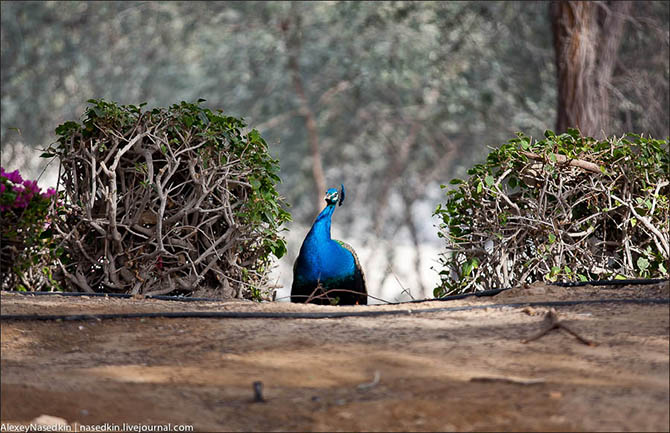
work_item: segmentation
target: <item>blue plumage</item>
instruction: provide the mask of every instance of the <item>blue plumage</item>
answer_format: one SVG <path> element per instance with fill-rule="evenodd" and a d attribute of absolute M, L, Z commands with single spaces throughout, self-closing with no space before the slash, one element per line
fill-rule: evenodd
<path fill-rule="evenodd" d="M 304 302 L 308 301 L 319 304 L 328 304 L 335 303 L 340 305 L 353 304 L 367 304 L 367 299 L 364 275 L 357 257 L 352 248 L 343 242 L 331 239 L 331 221 L 333 213 L 337 204 L 341 205 L 344 200 L 344 186 L 340 192 L 333 188 L 328 190 L 325 197 L 327 207 L 318 215 L 304 241 L 294 265 L 294 276 L 291 295 L 291 302 Z"/>

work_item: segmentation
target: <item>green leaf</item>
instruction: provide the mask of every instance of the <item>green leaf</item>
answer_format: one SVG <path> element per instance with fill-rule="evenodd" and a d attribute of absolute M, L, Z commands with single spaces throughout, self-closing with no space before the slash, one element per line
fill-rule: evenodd
<path fill-rule="evenodd" d="M 488 187 L 492 186 L 495 182 L 495 179 L 490 175 L 489 175 L 485 177 L 485 181 Z"/>
<path fill-rule="evenodd" d="M 556 275 L 553 272 L 549 272 L 551 273 L 545 274 L 544 278 L 549 281 L 555 282 L 557 279 Z"/>
<path fill-rule="evenodd" d="M 568 127 L 570 128 L 567 128 L 567 134 L 576 139 L 580 138 L 580 133 L 578 129 L 572 128 Z"/>
<path fill-rule="evenodd" d="M 200 120 L 203 125 L 208 125 L 210 122 L 209 118 L 204 112 L 200 111 L 198 114 L 198 116 Z"/>
<path fill-rule="evenodd" d="M 649 262 L 646 258 L 642 257 L 639 257 L 637 261 L 637 265 L 638 267 L 641 271 L 645 271 L 647 270 L 649 266 Z"/>
<path fill-rule="evenodd" d="M 557 159 L 556 155 L 552 152 L 550 153 L 549 154 L 549 158 L 553 163 L 557 163 Z"/>
<path fill-rule="evenodd" d="M 549 233 L 548 235 L 549 243 L 552 244 L 556 241 L 556 237 L 553 233 Z"/>
<path fill-rule="evenodd" d="M 468 262 L 463 265 L 463 276 L 465 277 L 469 277 L 471 273 L 472 269 L 472 267 L 471 263 Z"/>

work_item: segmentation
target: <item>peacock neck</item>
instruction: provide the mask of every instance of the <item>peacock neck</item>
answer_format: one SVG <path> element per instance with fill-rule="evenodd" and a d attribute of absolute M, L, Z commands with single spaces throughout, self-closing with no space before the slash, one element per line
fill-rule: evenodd
<path fill-rule="evenodd" d="M 312 227 L 308 236 L 313 238 L 317 241 L 331 241 L 331 221 L 332 215 L 335 209 L 335 204 L 329 204 L 321 212 L 317 217 Z"/>
<path fill-rule="evenodd" d="M 351 253 L 340 245 L 337 241 L 331 239 L 331 218 L 335 208 L 335 204 L 329 204 L 317 217 L 303 243 L 298 258 L 297 267 L 300 271 L 301 278 L 307 281 L 324 281 L 353 274 L 355 267 L 355 261 Z"/>

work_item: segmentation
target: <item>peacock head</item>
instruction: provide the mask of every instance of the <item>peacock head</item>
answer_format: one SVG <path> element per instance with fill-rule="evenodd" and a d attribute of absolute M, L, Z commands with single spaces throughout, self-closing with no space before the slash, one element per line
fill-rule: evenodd
<path fill-rule="evenodd" d="M 345 195 L 345 191 L 343 186 L 341 183 L 341 189 L 338 193 L 338 189 L 332 188 L 328 189 L 325 196 L 325 200 L 328 205 L 334 205 L 339 203 L 340 207 L 344 200 Z"/>

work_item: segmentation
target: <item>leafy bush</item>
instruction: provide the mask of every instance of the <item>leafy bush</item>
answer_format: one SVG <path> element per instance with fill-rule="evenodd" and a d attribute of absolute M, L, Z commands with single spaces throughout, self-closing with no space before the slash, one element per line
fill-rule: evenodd
<path fill-rule="evenodd" d="M 36 181 L 24 180 L 18 170 L 8 173 L 0 166 L 0 270 L 1 274 L 0 287 L 6 290 L 39 290 L 54 284 L 52 276 L 52 255 L 55 250 L 48 216 L 49 210 L 54 208 L 56 192 L 52 187 L 43 194 Z"/>
<path fill-rule="evenodd" d="M 61 181 L 69 214 L 56 222 L 55 227 L 62 239 L 66 252 L 59 260 L 68 287 L 75 290 L 157 294 L 189 294 L 199 291 L 213 292 L 224 297 L 262 297 L 270 261 L 270 252 L 279 258 L 285 253 L 285 243 L 280 234 L 282 224 L 291 218 L 284 208 L 284 202 L 275 189 L 278 178 L 279 163 L 268 154 L 267 145 L 256 129 L 244 133 L 246 125 L 242 120 L 203 108 L 197 103 L 182 103 L 146 111 L 140 106 L 120 105 L 102 100 L 90 100 L 82 124 L 68 121 L 57 128 L 58 140 L 43 156 L 58 156 L 61 162 Z"/>
<path fill-rule="evenodd" d="M 668 277 L 670 215 L 669 188 L 670 159 L 667 140 L 657 140 L 633 134 L 599 141 L 571 129 L 560 136 L 546 130 L 544 140 L 534 141 L 522 134 L 490 152 L 485 163 L 470 168 L 467 180 L 455 179 L 449 182 L 456 187 L 448 191 L 446 203 L 438 206 L 434 214 L 440 217 L 439 236 L 446 240 L 446 250 L 441 256 L 441 285 L 435 289 L 435 296 L 468 291 L 505 287 L 540 280 L 582 281 L 609 278 Z"/>

